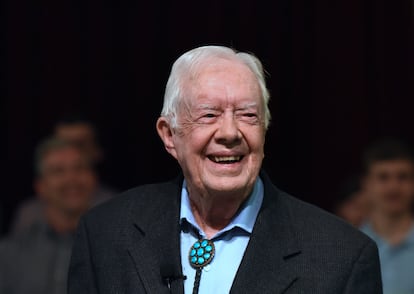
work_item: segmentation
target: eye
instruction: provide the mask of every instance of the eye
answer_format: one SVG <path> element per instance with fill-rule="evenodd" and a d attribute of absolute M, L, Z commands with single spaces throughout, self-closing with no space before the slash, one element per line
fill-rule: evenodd
<path fill-rule="evenodd" d="M 209 112 L 204 113 L 200 114 L 199 119 L 198 117 L 198 122 L 207 124 L 214 123 L 219 115 L 219 113 Z"/>
<path fill-rule="evenodd" d="M 237 114 L 237 117 L 242 121 L 246 123 L 253 124 L 257 124 L 259 121 L 259 117 L 257 112 L 255 111 L 241 111 L 241 112 Z"/>

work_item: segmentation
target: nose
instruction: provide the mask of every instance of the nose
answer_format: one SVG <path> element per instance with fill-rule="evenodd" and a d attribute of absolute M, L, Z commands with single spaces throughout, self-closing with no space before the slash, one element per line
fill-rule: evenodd
<path fill-rule="evenodd" d="M 239 130 L 237 122 L 234 117 L 233 113 L 229 112 L 224 114 L 219 123 L 219 124 L 218 128 L 215 134 L 215 139 L 217 143 L 225 145 L 228 147 L 239 144 L 241 140 L 242 136 L 240 130 Z"/>

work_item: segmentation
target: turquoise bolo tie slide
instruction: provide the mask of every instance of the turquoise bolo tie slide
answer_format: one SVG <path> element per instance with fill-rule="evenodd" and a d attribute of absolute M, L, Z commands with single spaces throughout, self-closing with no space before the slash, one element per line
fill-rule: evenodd
<path fill-rule="evenodd" d="M 189 256 L 189 260 L 192 267 L 198 269 L 198 268 L 202 268 L 211 262 L 214 256 L 215 250 L 214 244 L 211 240 L 204 239 L 196 241 L 190 249 Z"/>

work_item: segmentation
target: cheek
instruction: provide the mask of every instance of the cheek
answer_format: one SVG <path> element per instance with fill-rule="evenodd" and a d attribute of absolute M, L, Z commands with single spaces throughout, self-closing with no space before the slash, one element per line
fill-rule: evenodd
<path fill-rule="evenodd" d="M 42 186 L 42 190 L 40 196 L 43 200 L 48 201 L 58 198 L 57 195 L 59 195 L 61 190 L 61 183 L 55 180 L 51 181 L 52 180 L 45 180 Z"/>
<path fill-rule="evenodd" d="M 264 144 L 265 142 L 264 135 L 256 131 L 254 132 L 249 132 L 245 133 L 244 137 L 248 145 L 251 152 L 261 156 L 263 156 L 264 152 Z"/>
<path fill-rule="evenodd" d="M 78 179 L 79 182 L 83 184 L 83 185 L 89 189 L 94 187 L 96 182 L 95 179 L 94 175 L 88 172 L 78 174 L 81 176 Z"/>
<path fill-rule="evenodd" d="M 378 179 L 374 179 L 373 181 L 372 179 L 370 186 L 370 190 L 374 193 L 380 193 L 386 190 L 388 186 L 386 181 Z"/>
<path fill-rule="evenodd" d="M 410 182 L 408 182 L 404 185 L 402 185 L 404 193 L 408 196 L 406 197 L 413 197 L 414 195 L 414 185 Z"/>
<path fill-rule="evenodd" d="M 59 176 L 50 176 L 45 182 L 45 189 L 48 190 L 52 190 L 56 189 L 60 187 L 64 181 L 63 177 Z"/>
<path fill-rule="evenodd" d="M 378 193 L 378 186 L 376 182 L 371 179 L 367 181 L 366 182 L 364 187 L 364 191 L 366 192 L 368 198 L 373 199 L 377 198 L 375 197 Z"/>
<path fill-rule="evenodd" d="M 213 128 L 203 127 L 194 127 L 190 132 L 186 132 L 179 135 L 175 136 L 174 141 L 175 148 L 182 156 L 178 155 L 179 157 L 197 154 L 201 154 L 206 147 L 209 143 L 214 133 Z"/>
<path fill-rule="evenodd" d="M 201 151 L 200 142 L 190 136 L 186 136 L 184 137 L 176 138 L 174 144 L 175 148 L 174 149 L 175 153 L 173 155 L 185 173 L 190 172 L 188 171 L 193 170 L 199 160 Z"/>

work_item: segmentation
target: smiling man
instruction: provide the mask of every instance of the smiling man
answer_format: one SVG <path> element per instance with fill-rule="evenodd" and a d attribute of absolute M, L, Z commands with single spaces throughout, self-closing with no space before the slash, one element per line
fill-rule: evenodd
<path fill-rule="evenodd" d="M 36 177 L 34 181 L 34 188 L 39 199 L 41 216 L 29 226 L 3 240 L 0 244 L 0 294 L 43 294 L 47 293 L 60 294 L 67 294 L 67 278 L 72 247 L 76 230 L 80 217 L 90 208 L 96 187 L 96 176 L 89 160 L 77 146 L 55 138 L 50 138 L 40 143 L 35 153 L 35 167 Z"/>
<path fill-rule="evenodd" d="M 397 140 L 385 139 L 375 143 L 366 150 L 364 157 L 364 163 L 365 171 L 363 183 L 363 189 L 372 206 L 371 212 L 366 222 L 362 225 L 361 230 L 377 242 L 381 264 L 384 294 L 405 294 L 414 293 L 414 281 L 413 277 L 414 267 L 414 216 L 413 212 L 414 194 L 414 157 L 410 147 Z"/>
<path fill-rule="evenodd" d="M 270 119 L 268 104 L 269 98 L 260 61 L 252 55 L 217 46 L 207 46 L 194 49 L 184 54 L 174 63 L 166 88 L 163 110 L 156 127 L 166 149 L 180 164 L 183 174 L 173 182 L 142 186 L 128 191 L 122 196 L 90 212 L 81 222 L 73 251 L 70 274 L 69 293 L 259 293 L 382 293 L 377 247 L 369 238 L 338 219 L 277 189 L 261 168 L 264 152 L 265 135 Z"/>

